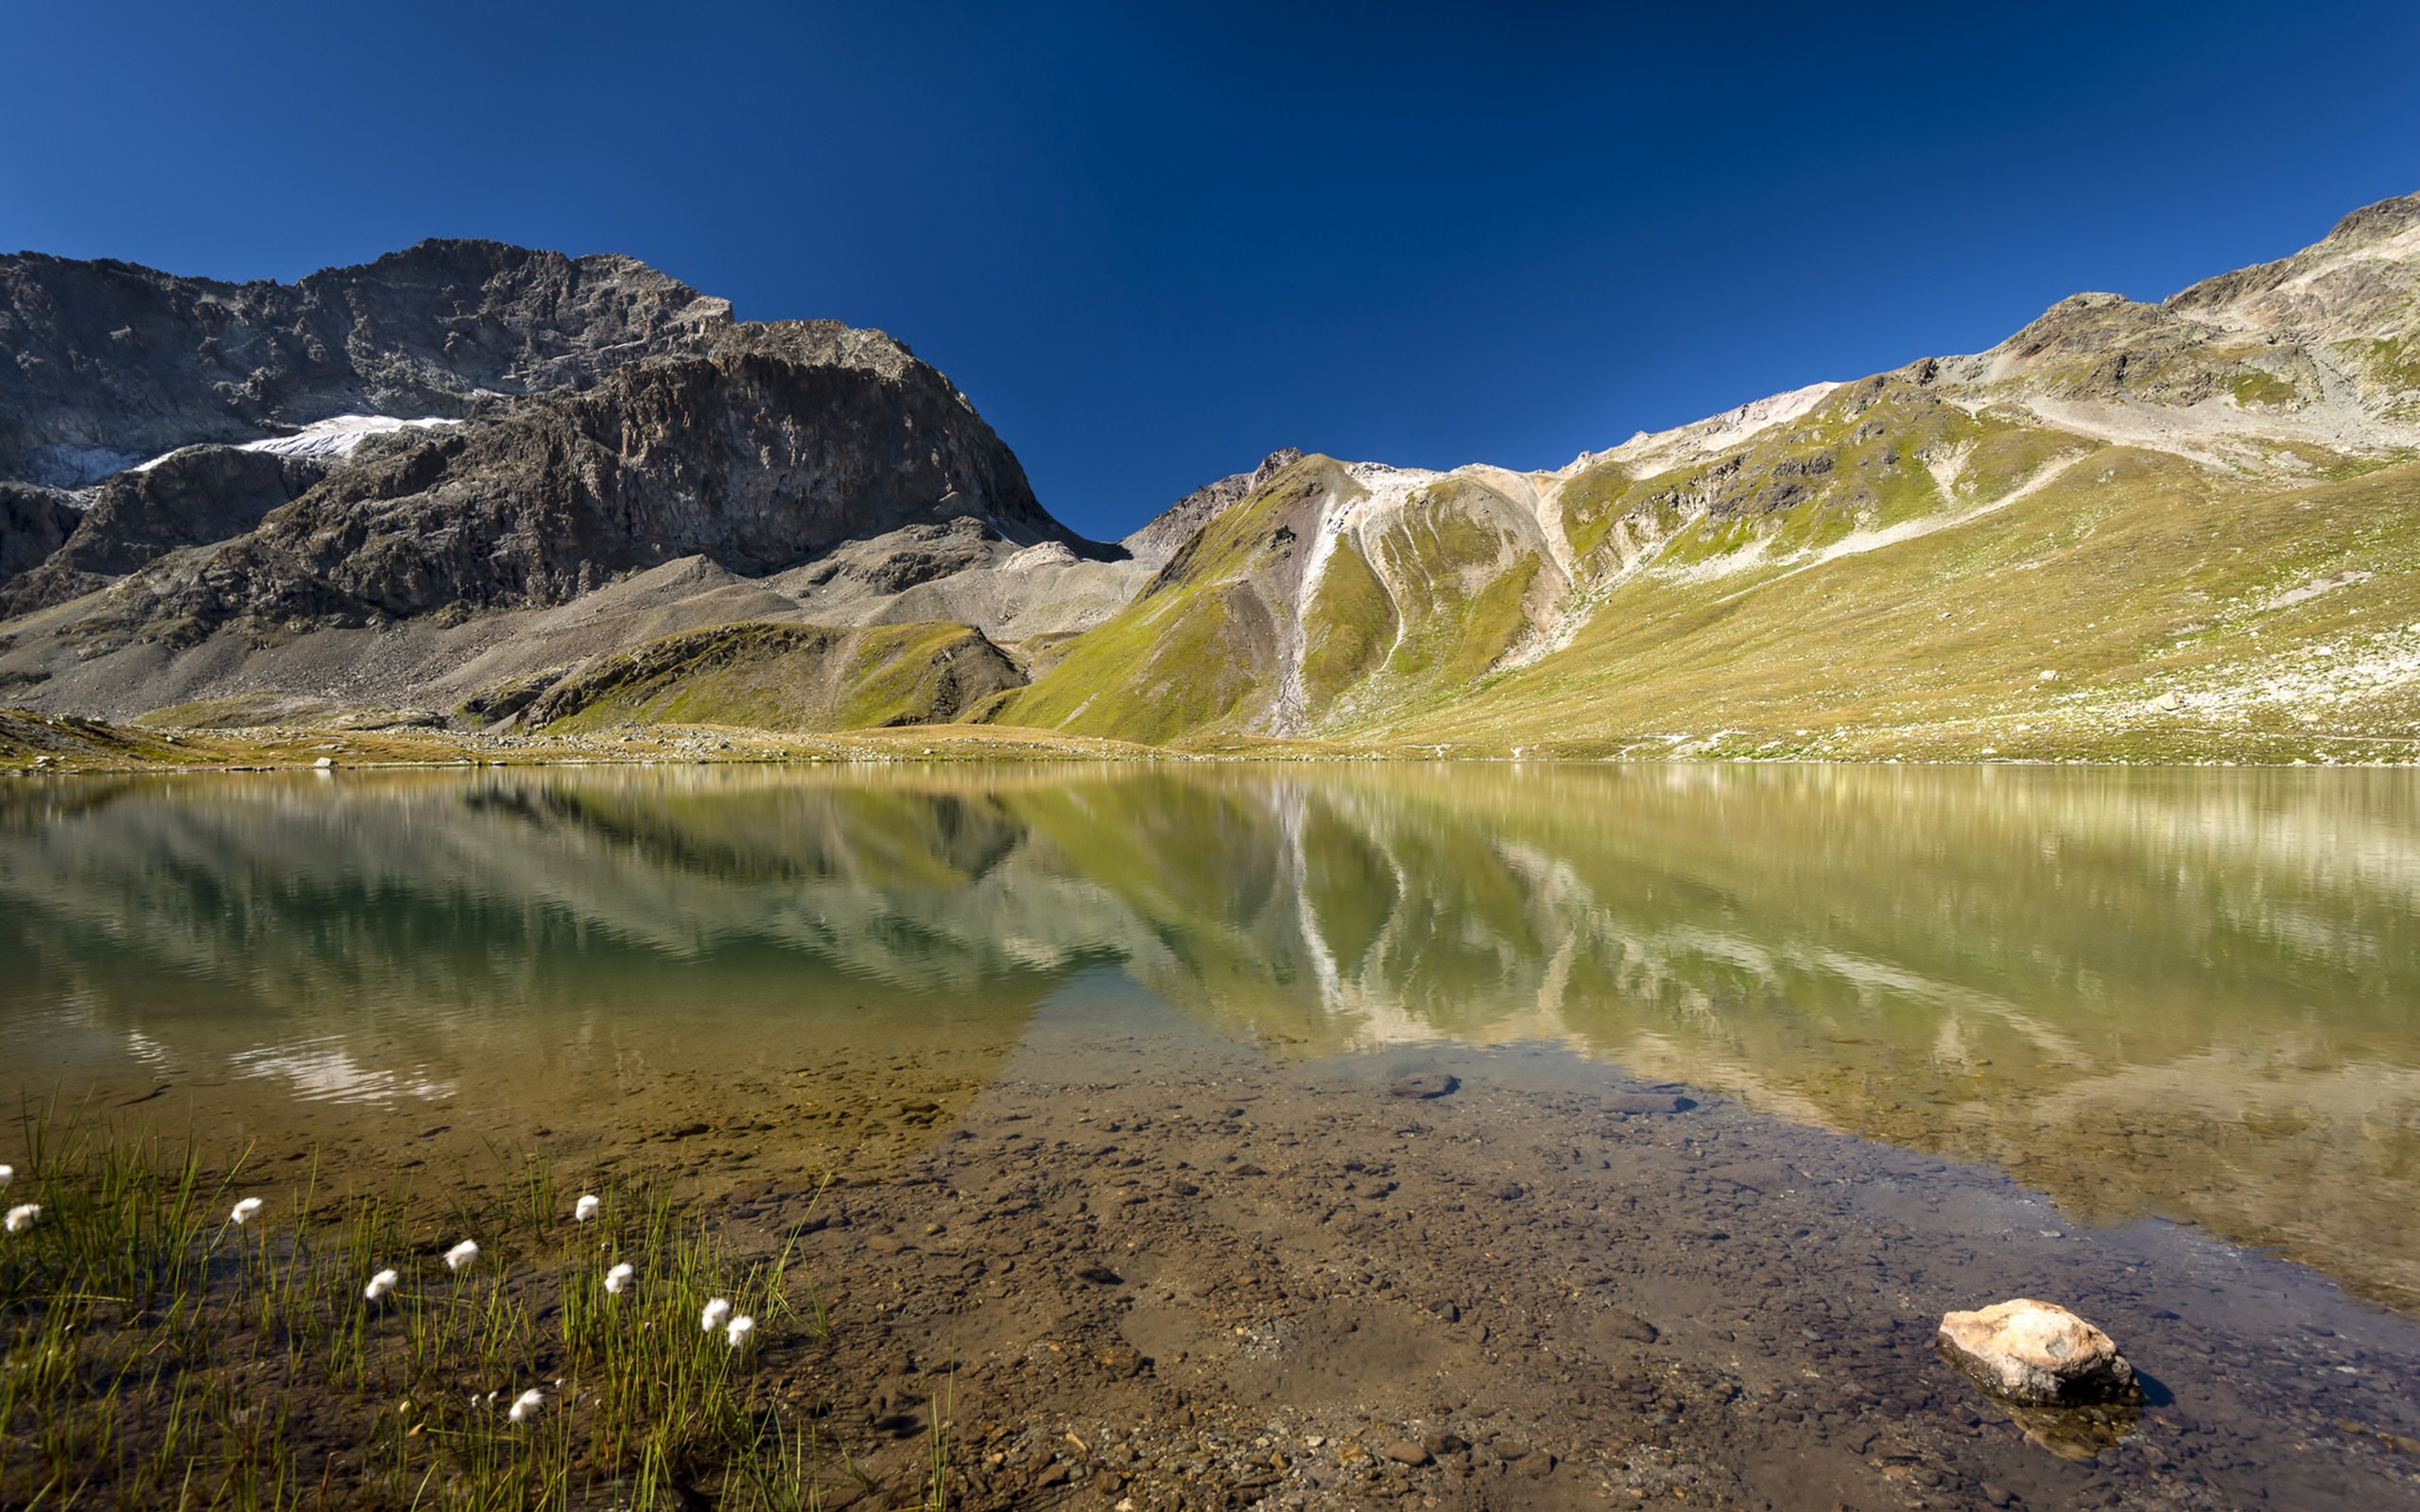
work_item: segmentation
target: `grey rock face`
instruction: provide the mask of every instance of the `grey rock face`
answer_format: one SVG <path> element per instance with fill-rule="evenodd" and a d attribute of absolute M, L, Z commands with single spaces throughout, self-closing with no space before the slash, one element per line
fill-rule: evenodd
<path fill-rule="evenodd" d="M 218 552 L 144 586 L 166 614 L 204 627 L 242 616 L 343 623 L 419 614 L 448 606 L 523 607 L 562 603 L 621 574 L 696 555 L 747 576 L 786 570 L 840 541 L 913 524 L 972 519 L 1023 539 L 1072 539 L 1036 502 L 1015 458 L 946 380 L 890 338 L 824 321 L 739 328 L 707 353 L 630 363 L 580 393 L 489 404 L 460 427 L 400 433 L 364 444 L 349 466 Z"/>
<path fill-rule="evenodd" d="M 431 240 L 360 266 L 321 270 L 291 284 L 184 278 L 116 261 L 83 262 L 28 253 L 0 258 L 0 348 L 15 360 L 0 364 L 0 476 L 77 488 L 182 445 L 262 439 L 336 413 L 459 417 L 481 393 L 527 394 L 582 387 L 636 357 L 701 348 L 732 326 L 730 307 L 624 256 L 568 257 L 482 241 Z"/>
<path fill-rule="evenodd" d="M 911 524 L 882 539 L 883 549 L 878 555 L 837 554 L 809 573 L 804 586 L 814 588 L 841 577 L 852 579 L 877 593 L 894 594 L 973 569 L 991 566 L 995 558 L 991 543 L 1001 539 L 979 520 L 962 517 L 943 524 Z"/>
<path fill-rule="evenodd" d="M 0 482 L 0 593 L 5 593 L 13 581 L 58 551 L 83 518 L 63 492 L 36 486 Z"/>
<path fill-rule="evenodd" d="M 2411 376 L 2420 347 L 2420 195 L 2374 203 L 2346 216 L 2325 239 L 2286 258 L 2206 279 L 2155 304 L 2106 293 L 2079 294 L 2062 301 L 1998 346 L 1972 356 L 1928 359 L 1904 371 L 1921 384 L 1967 388 L 1969 397 L 2187 409 L 2213 402 L 2249 417 L 2237 423 L 2257 431 L 2260 417 L 2305 416 L 2304 431 L 2347 441 L 2376 431 L 2380 421 L 2398 427 L 2385 440 L 2407 445 L 2414 415 Z"/>
<path fill-rule="evenodd" d="M 2189 286 L 2163 301 L 2166 309 L 2209 319 L 2228 329 L 2290 334 L 2309 341 L 2390 337 L 2408 335 L 2420 320 L 2420 270 L 2413 267 L 2412 243 L 2420 234 L 2420 194 L 2380 201 L 2349 214 L 2323 240 L 2289 257 L 2223 274 Z"/>
<path fill-rule="evenodd" d="M 181 450 L 149 468 L 121 472 L 97 489 L 72 533 L 36 567 L 0 587 L 0 613 L 20 614 L 78 597 L 175 549 L 223 541 L 254 527 L 268 511 L 290 501 L 324 476 L 329 467 L 318 461 L 219 446 L 199 446 Z"/>

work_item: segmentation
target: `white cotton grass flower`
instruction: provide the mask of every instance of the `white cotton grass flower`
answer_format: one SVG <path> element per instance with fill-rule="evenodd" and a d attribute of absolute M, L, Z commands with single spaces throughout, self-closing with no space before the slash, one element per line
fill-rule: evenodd
<path fill-rule="evenodd" d="M 383 1269 L 374 1274 L 365 1288 L 364 1295 L 366 1300 L 372 1303 L 378 1302 L 393 1293 L 400 1281 L 399 1273 L 393 1269 Z"/>
<path fill-rule="evenodd" d="M 607 1271 L 603 1282 L 605 1291 L 612 1295 L 619 1295 L 626 1290 L 634 1277 L 635 1271 L 631 1264 L 626 1263 L 615 1264 Z"/>
<path fill-rule="evenodd" d="M 264 1205 L 263 1200 L 257 1197 L 248 1197 L 238 1201 L 233 1207 L 230 1215 L 231 1222 L 238 1226 L 244 1226 L 251 1218 L 260 1212 Z"/>
<path fill-rule="evenodd" d="M 726 1330 L 727 1344 L 735 1351 L 744 1351 L 752 1345 L 755 1322 L 752 1315 L 741 1314 L 731 1319 Z"/>
<path fill-rule="evenodd" d="M 544 1404 L 544 1397 L 539 1389 L 533 1387 L 522 1393 L 512 1403 L 508 1414 L 509 1419 L 514 1423 L 524 1422 L 535 1417 Z"/>
<path fill-rule="evenodd" d="M 6 1214 L 5 1225 L 7 1231 L 11 1234 L 20 1233 L 30 1228 L 39 1220 L 42 1210 L 40 1204 L 26 1204 L 10 1208 Z"/>
<path fill-rule="evenodd" d="M 596 1194 L 582 1194 L 576 1201 L 573 1217 L 576 1222 L 584 1224 L 595 1218 L 600 1207 L 600 1200 Z"/>
<path fill-rule="evenodd" d="M 479 1247 L 475 1241 L 466 1239 L 445 1252 L 443 1261 L 450 1272 L 458 1272 L 475 1263 L 480 1252 Z"/>
<path fill-rule="evenodd" d="M 711 1332 L 724 1328 L 732 1316 L 733 1305 L 729 1299 L 717 1297 L 711 1299 L 704 1307 L 701 1316 L 701 1325 L 704 1332 Z"/>

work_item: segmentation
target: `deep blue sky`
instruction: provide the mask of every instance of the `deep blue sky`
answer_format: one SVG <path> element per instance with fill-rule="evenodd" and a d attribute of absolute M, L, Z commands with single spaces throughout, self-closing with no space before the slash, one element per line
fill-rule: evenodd
<path fill-rule="evenodd" d="M 758 318 L 825 316 L 890 330 L 950 374 L 1022 456 L 1046 505 L 1089 534 L 1116 536 L 1170 499 L 1281 444 L 1408 464 L 1546 466 L 1782 388 L 1989 345 L 2064 294 L 2091 287 L 2146 297 L 2308 244 L 2356 205 L 2420 188 L 2420 6 L 2391 4 L 1669 6 L 1256 4 L 1029 0 L 1000 4 L 214 3 L 0 7 L 0 248 L 124 258 L 188 273 L 286 279 L 442 233 L 636 255 Z"/>

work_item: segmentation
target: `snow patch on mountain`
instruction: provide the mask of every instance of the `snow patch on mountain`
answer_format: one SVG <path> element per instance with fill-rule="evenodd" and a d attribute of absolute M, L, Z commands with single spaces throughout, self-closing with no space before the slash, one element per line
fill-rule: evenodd
<path fill-rule="evenodd" d="M 244 450 L 303 457 L 331 458 L 347 456 L 370 437 L 393 434 L 407 428 L 431 428 L 458 424 L 458 420 L 430 417 L 405 420 L 383 416 L 344 414 L 315 421 L 292 435 L 243 443 Z"/>
<path fill-rule="evenodd" d="M 348 456 L 366 439 L 412 428 L 431 428 L 459 424 L 459 420 L 432 417 L 406 419 L 373 415 L 343 414 L 315 421 L 289 435 L 239 443 L 240 450 L 333 461 Z M 135 464 L 130 471 L 147 472 L 186 447 L 180 447 Z"/>

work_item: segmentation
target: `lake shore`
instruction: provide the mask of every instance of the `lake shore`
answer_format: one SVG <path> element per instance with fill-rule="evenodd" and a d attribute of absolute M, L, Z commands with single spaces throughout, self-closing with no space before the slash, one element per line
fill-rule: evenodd
<path fill-rule="evenodd" d="M 1847 765 L 2148 765 L 2403 767 L 2420 765 L 2420 739 L 2281 731 L 2179 730 L 2007 738 L 1969 730 L 1861 736 L 1844 745 L 1755 740 L 1723 731 L 1703 740 L 1655 735 L 1518 744 L 1363 742 L 1249 736 L 1197 737 L 1161 747 L 1007 725 L 925 725 L 823 732 L 794 732 L 729 726 L 646 725 L 591 733 L 485 732 L 422 726 L 294 726 L 177 729 L 0 709 L 0 776 L 141 771 L 254 771 L 432 766 L 930 762 L 1362 762 L 1838 763 Z"/>
<path fill-rule="evenodd" d="M 672 1222 L 736 1271 L 784 1259 L 798 1295 L 748 1364 L 748 1397 L 804 1445 L 826 1507 L 928 1506 L 939 1479 L 951 1507 L 1586 1508 L 1659 1503 L 1803 1512 L 1855 1508 L 2371 1508 L 2420 1505 L 2420 1324 L 2351 1298 L 2310 1271 L 2164 1223 L 2089 1228 L 1991 1170 L 1803 1127 L 1677 1083 L 1646 1081 L 1552 1050 L 1419 1047 L 1285 1064 L 1183 1021 L 1104 1017 L 1076 1001 L 1044 1016 L 999 1076 L 908 1146 L 867 1149 L 840 1178 L 700 1138 L 582 1175 L 579 1157 L 546 1169 L 551 1211 L 579 1190 L 662 1179 L 690 1191 Z M 2146 1400 L 2110 1416 L 2014 1413 L 1978 1391 L 1935 1353 L 1939 1314 L 2019 1295 L 2059 1299 L 2110 1330 L 2143 1379 Z M 286 1223 L 290 1151 L 272 1139 L 253 1149 L 268 1223 Z M 346 1464 L 362 1452 L 321 1403 L 302 1451 Z M 422 1199 L 455 1188 L 476 1158 L 461 1151 L 408 1172 Z M 912 1097 L 923 1073 L 858 1076 L 861 1102 Z M 591 1408 L 567 1396 L 553 1432 L 579 1442 Z M 378 1435 L 383 1399 L 362 1405 L 362 1445 Z M 336 1193 L 348 1172 L 323 1158 L 315 1180 Z M 522 1251 L 546 1252 L 544 1217 Z"/>

